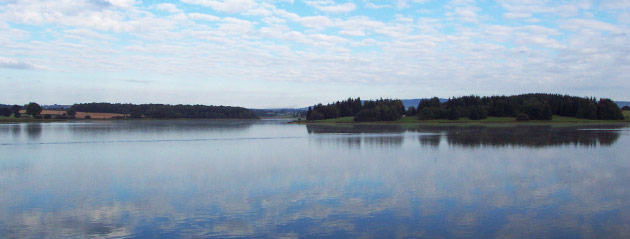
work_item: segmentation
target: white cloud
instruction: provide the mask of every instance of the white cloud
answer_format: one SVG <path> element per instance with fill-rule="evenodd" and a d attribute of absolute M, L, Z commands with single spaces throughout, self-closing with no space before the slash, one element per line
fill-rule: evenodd
<path fill-rule="evenodd" d="M 254 24 L 252 22 L 245 20 L 234 18 L 228 17 L 223 19 L 219 25 L 218 31 L 222 34 L 242 35 L 246 34 L 252 30 Z"/>
<path fill-rule="evenodd" d="M 572 19 L 563 21 L 563 24 L 559 27 L 570 30 L 575 31 L 582 29 L 590 29 L 598 31 L 603 31 L 615 33 L 620 33 L 624 32 L 621 28 L 612 24 L 600 21 L 589 19 Z"/>
<path fill-rule="evenodd" d="M 319 28 L 317 29 L 325 28 L 332 25 L 333 21 L 329 18 L 325 16 L 306 16 L 308 17 L 303 17 L 296 19 L 296 21 L 307 27 L 312 28 Z"/>
<path fill-rule="evenodd" d="M 346 1 L 309 1 L 310 6 L 298 14 L 282 7 L 292 3 L 273 0 L 253 1 L 184 0 L 184 2 L 205 6 L 213 9 L 178 8 L 181 4 L 166 3 L 147 6 L 128 1 L 113 4 L 104 1 L 71 0 L 39 1 L 10 1 L 0 8 L 0 51 L 5 57 L 21 56 L 15 59 L 2 58 L 2 69 L 36 69 L 42 65 L 59 67 L 68 72 L 84 71 L 113 72 L 123 75 L 127 72 L 141 72 L 193 79 L 186 83 L 193 85 L 207 76 L 228 81 L 249 80 L 254 83 L 279 81 L 310 82 L 326 85 L 331 82 L 403 85 L 409 90 L 423 91 L 422 84 L 448 93 L 451 88 L 466 88 L 479 94 L 505 89 L 516 91 L 521 87 L 528 89 L 565 91 L 586 86 L 618 92 L 630 86 L 622 76 L 630 74 L 627 42 L 628 24 L 608 20 L 630 15 L 622 10 L 597 10 L 586 4 L 566 2 L 515 1 L 499 0 L 506 11 L 491 16 L 473 1 L 458 0 L 430 10 L 436 14 L 443 10 L 445 16 L 425 15 L 418 17 L 416 13 L 424 9 L 419 1 L 405 1 L 406 7 L 416 7 L 399 12 L 397 1 L 356 1 L 357 5 L 390 8 L 379 10 L 368 10 L 369 16 Z M 594 80 L 607 79 L 599 85 L 589 83 Z M 23 24 L 39 27 L 19 29 Z M 371 14 L 382 10 L 385 16 Z M 608 18 L 597 18 L 603 14 L 610 14 Z M 500 21 L 509 18 L 508 25 Z M 136 79 L 131 75 L 120 78 Z"/>
<path fill-rule="evenodd" d="M 339 33 L 343 35 L 356 36 L 364 36 L 367 34 L 362 30 L 340 30 Z"/>
<path fill-rule="evenodd" d="M 519 0 L 499 0 L 500 5 L 508 11 L 503 16 L 507 18 L 525 18 L 530 17 L 535 14 L 544 14 L 553 16 L 570 17 L 578 15 L 581 10 L 589 10 L 593 5 L 587 1 L 535 1 L 529 0 L 525 1 Z"/>
<path fill-rule="evenodd" d="M 401 9 L 407 8 L 411 6 L 411 4 L 420 4 L 428 2 L 430 0 L 397 0 L 396 3 L 396 8 Z"/>
<path fill-rule="evenodd" d="M 104 0 L 113 6 L 124 8 L 128 8 L 132 6 L 136 3 L 135 0 Z"/>
<path fill-rule="evenodd" d="M 215 10 L 218 11 L 230 13 L 236 13 L 244 11 L 252 8 L 255 6 L 255 2 L 252 0 L 194 0 L 180 0 L 185 3 L 200 5 L 210 7 Z"/>
<path fill-rule="evenodd" d="M 479 18 L 477 13 L 481 10 L 475 4 L 475 2 L 470 0 L 453 0 L 447 4 L 446 8 L 450 10 L 444 14 L 449 17 L 454 17 L 455 19 L 467 22 L 478 22 Z"/>
<path fill-rule="evenodd" d="M 312 0 L 310 1 L 305 1 L 306 4 L 315 8 L 321 11 L 329 13 L 345 13 L 353 11 L 357 8 L 355 4 L 351 2 L 341 3 L 337 3 L 331 0 Z"/>
<path fill-rule="evenodd" d="M 69 29 L 63 31 L 63 36 L 69 38 L 88 41 L 93 40 L 110 41 L 114 41 L 116 38 L 113 36 L 96 32 L 91 30 L 85 29 Z"/>
<path fill-rule="evenodd" d="M 11 69 L 31 70 L 38 69 L 43 69 L 45 68 L 34 64 L 27 61 L 23 61 L 9 58 L 1 57 L 0 58 L 0 68 Z"/>
<path fill-rule="evenodd" d="M 17 2 L 7 5 L 1 17 L 9 21 L 22 23 L 39 25 L 44 24 L 55 24 L 99 28 L 97 29 L 119 31 L 130 26 L 121 23 L 126 19 L 126 13 L 112 9 L 108 1 L 105 7 L 92 2 L 86 1 L 72 1 L 62 0 L 60 1 L 49 1 L 39 2 L 35 1 L 23 2 Z"/>
<path fill-rule="evenodd" d="M 515 12 L 506 12 L 508 13 L 504 13 L 503 16 L 504 18 L 513 19 L 524 18 L 528 18 L 532 16 L 532 14 L 531 13 Z"/>
<path fill-rule="evenodd" d="M 372 2 L 369 2 L 365 4 L 365 7 L 372 9 L 380 9 L 385 8 L 389 8 L 393 7 L 391 5 L 383 4 L 376 4 Z"/>
<path fill-rule="evenodd" d="M 181 12 L 181 10 L 177 8 L 177 6 L 173 4 L 169 3 L 161 3 L 156 6 L 157 9 L 159 10 L 168 12 L 173 13 Z"/>
<path fill-rule="evenodd" d="M 206 14 L 198 13 L 189 13 L 188 16 L 190 19 L 195 20 L 212 21 L 216 21 L 220 20 L 220 18 L 216 16 Z"/>

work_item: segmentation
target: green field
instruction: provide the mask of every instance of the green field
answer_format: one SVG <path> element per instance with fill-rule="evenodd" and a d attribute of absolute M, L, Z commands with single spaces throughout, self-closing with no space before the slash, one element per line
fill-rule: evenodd
<path fill-rule="evenodd" d="M 560 123 L 609 123 L 630 122 L 630 111 L 623 111 L 626 118 L 625 120 L 593 120 L 570 117 L 566 117 L 554 115 L 552 119 L 548 121 L 542 120 L 518 121 L 513 117 L 491 117 L 481 120 L 473 120 L 466 118 L 461 118 L 457 120 L 437 119 L 439 120 L 420 120 L 415 117 L 403 117 L 402 119 L 395 121 L 371 122 L 355 122 L 352 117 L 342 117 L 338 118 L 314 121 L 298 121 L 294 123 L 319 123 L 323 124 L 364 123 L 381 123 L 386 124 L 390 123 L 415 124 L 500 124 L 507 123 L 516 124 L 537 124 Z"/>
<path fill-rule="evenodd" d="M 626 110 L 622 111 L 623 115 L 627 118 L 626 119 L 630 118 L 630 111 L 629 110 Z"/>

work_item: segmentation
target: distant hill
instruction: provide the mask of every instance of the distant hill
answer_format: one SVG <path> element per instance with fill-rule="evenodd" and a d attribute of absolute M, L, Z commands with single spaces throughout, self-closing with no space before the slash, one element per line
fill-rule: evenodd
<path fill-rule="evenodd" d="M 615 102 L 620 108 L 625 106 L 629 106 L 630 108 L 630 101 L 615 101 Z"/>
<path fill-rule="evenodd" d="M 41 105 L 42 109 L 57 110 L 63 110 L 68 109 L 72 106 L 70 105 L 61 105 L 55 104 L 53 105 Z"/>
<path fill-rule="evenodd" d="M 405 108 L 409 108 L 410 106 L 417 107 L 419 103 L 422 99 L 404 99 L 400 100 L 402 101 Z M 440 102 L 443 103 L 447 101 L 447 99 L 440 98 Z"/>
<path fill-rule="evenodd" d="M 249 109 L 252 111 L 259 117 L 262 118 L 296 118 L 305 117 L 307 108 L 273 108 L 269 109 Z"/>

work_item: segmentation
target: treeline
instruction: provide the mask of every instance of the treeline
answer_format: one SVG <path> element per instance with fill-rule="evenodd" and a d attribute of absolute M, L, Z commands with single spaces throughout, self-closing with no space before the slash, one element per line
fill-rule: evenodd
<path fill-rule="evenodd" d="M 17 109 L 17 110 L 14 109 L 16 109 L 9 105 L 0 105 L 0 116 L 8 117 L 15 112 L 17 112 L 19 118 L 19 111 L 21 108 L 21 107 L 16 105 Z"/>
<path fill-rule="evenodd" d="M 355 121 L 392 121 L 397 120 L 403 116 L 414 116 L 421 120 L 442 119 L 456 120 L 460 118 L 468 118 L 472 120 L 484 119 L 490 116 L 497 117 L 514 117 L 518 120 L 551 120 L 554 115 L 586 119 L 617 120 L 625 119 L 617 104 L 609 99 L 598 99 L 556 94 L 540 94 L 526 94 L 510 96 L 493 96 L 485 97 L 473 96 L 453 97 L 442 103 L 438 97 L 421 100 L 417 106 L 406 109 L 401 100 L 385 99 L 363 102 L 358 98 L 354 99 L 350 98 L 346 100 L 325 105 L 319 104 L 308 108 L 307 115 L 307 120 L 321 120 L 342 117 L 353 116 Z"/>
<path fill-rule="evenodd" d="M 431 119 L 450 119 L 454 120 L 462 117 L 474 120 L 483 119 L 489 116 L 502 117 L 515 117 L 519 120 L 551 120 L 553 115 L 581 118 L 585 119 L 618 120 L 625 119 L 616 103 L 609 99 L 602 98 L 598 101 L 594 98 L 587 98 L 555 94 L 522 94 L 524 95 L 506 96 L 492 96 L 488 97 L 468 96 L 451 98 L 442 104 L 437 97 L 421 101 L 417 108 L 417 117 L 422 120 Z"/>
<path fill-rule="evenodd" d="M 405 113 L 405 108 L 401 100 L 385 99 L 373 100 L 362 102 L 360 98 L 353 99 L 349 98 L 346 100 L 325 105 L 319 104 L 308 108 L 306 115 L 307 120 L 319 120 L 353 116 L 355 121 L 391 121 L 400 119 Z"/>
<path fill-rule="evenodd" d="M 154 118 L 199 118 L 222 119 L 258 119 L 255 113 L 248 109 L 240 107 L 222 106 L 190 105 L 176 105 L 154 104 L 144 104 L 136 105 L 134 104 L 92 103 L 73 104 L 70 109 L 79 112 L 110 113 L 126 114 L 133 118 L 139 118 L 143 117 Z"/>
<path fill-rule="evenodd" d="M 10 117 L 12 114 L 14 118 L 20 118 L 21 116 L 20 110 L 22 110 L 22 106 L 18 105 L 0 105 L 0 116 L 9 117 Z M 36 102 L 32 102 L 24 106 L 26 113 L 27 114 L 34 117 L 35 118 L 42 118 L 44 117 L 39 114 L 43 111 L 39 104 L 35 103 Z M 47 118 L 51 118 L 53 116 L 48 115 Z"/>

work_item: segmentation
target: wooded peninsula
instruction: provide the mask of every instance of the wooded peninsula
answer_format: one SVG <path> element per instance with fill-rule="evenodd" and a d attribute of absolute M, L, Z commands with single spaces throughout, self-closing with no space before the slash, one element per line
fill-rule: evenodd
<path fill-rule="evenodd" d="M 393 99 L 384 99 L 363 101 L 359 98 L 339 101 L 325 105 L 319 104 L 308 108 L 306 118 L 307 122 L 320 122 L 328 120 L 328 122 L 363 122 L 400 121 L 403 117 L 408 118 L 412 117 L 420 121 L 437 120 L 443 119 L 455 121 L 459 120 L 476 121 L 487 119 L 488 117 L 505 118 L 509 117 L 519 121 L 535 120 L 540 121 L 550 121 L 555 116 L 589 120 L 624 120 L 625 116 L 616 103 L 609 99 L 603 98 L 599 99 L 556 94 L 524 94 L 509 96 L 490 96 L 486 97 L 474 96 L 453 97 L 443 102 L 437 97 L 421 100 L 417 106 L 405 108 L 401 100 Z M 336 118 L 344 119 L 340 121 L 331 120 Z"/>

